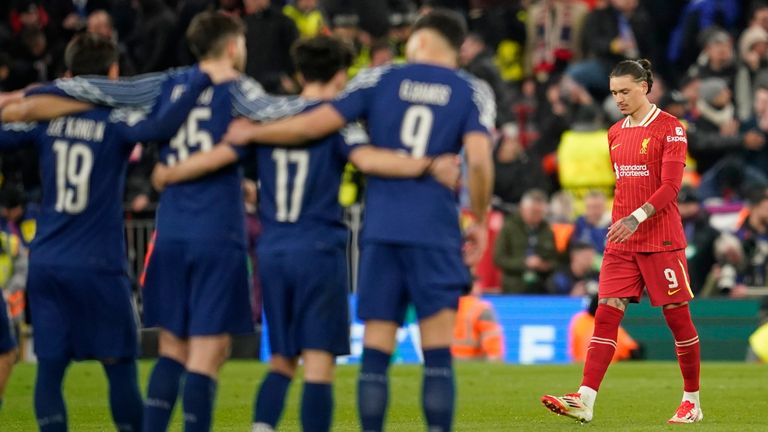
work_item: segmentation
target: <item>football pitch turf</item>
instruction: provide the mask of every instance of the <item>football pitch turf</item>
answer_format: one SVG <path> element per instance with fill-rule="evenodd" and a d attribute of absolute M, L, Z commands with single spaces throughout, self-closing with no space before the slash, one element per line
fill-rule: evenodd
<path fill-rule="evenodd" d="M 457 365 L 459 391 L 455 431 L 649 431 L 690 429 L 698 431 L 768 431 L 768 396 L 768 365 L 729 363 L 704 363 L 702 367 L 702 400 L 705 421 L 696 425 L 669 425 L 665 423 L 677 407 L 681 394 L 681 380 L 677 364 L 670 362 L 632 362 L 612 365 L 602 386 L 593 423 L 582 426 L 570 419 L 552 414 L 544 409 L 539 402 L 540 395 L 550 392 L 558 394 L 575 391 L 581 376 L 581 365 L 547 366 L 528 366 L 472 363 Z M 88 362 L 70 367 L 65 384 L 70 430 L 74 432 L 111 431 L 105 378 L 98 363 Z M 230 361 L 221 374 L 213 431 L 248 431 L 255 389 L 265 370 L 264 364 L 246 361 Z M 390 385 L 390 408 L 386 430 L 398 432 L 424 431 L 420 406 L 421 369 L 418 365 L 393 365 Z M 36 431 L 32 403 L 35 365 L 21 364 L 16 367 L 10 381 L 0 415 L 0 432 Z M 358 431 L 355 409 L 355 366 L 340 366 L 337 377 L 334 431 Z M 300 382 L 293 382 L 280 431 L 298 431 L 298 401 L 301 391 Z M 143 360 L 140 370 L 144 389 L 152 362 Z M 181 417 L 177 409 L 171 431 L 181 431 Z"/>

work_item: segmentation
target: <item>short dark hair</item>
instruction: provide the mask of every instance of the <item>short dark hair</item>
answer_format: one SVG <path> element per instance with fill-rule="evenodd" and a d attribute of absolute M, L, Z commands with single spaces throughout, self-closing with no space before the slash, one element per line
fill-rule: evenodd
<path fill-rule="evenodd" d="M 312 38 L 299 40 L 293 46 L 291 50 L 292 58 L 296 68 L 302 75 L 306 82 L 318 82 L 325 83 L 331 80 L 336 73 L 347 68 L 352 64 L 353 56 L 351 49 L 348 45 L 335 37 L 325 36 L 317 36 Z"/>
<path fill-rule="evenodd" d="M 645 81 L 648 85 L 647 94 L 651 91 L 653 83 L 653 74 L 651 68 L 651 62 L 646 59 L 640 59 L 638 60 L 625 60 L 620 62 L 615 66 L 610 74 L 610 78 L 628 75 L 632 76 L 635 82 L 639 83 Z"/>
<path fill-rule="evenodd" d="M 85 75 L 106 75 L 112 65 L 118 62 L 119 56 L 119 52 L 115 43 L 111 40 L 95 34 L 89 33 L 82 33 L 75 36 L 69 43 L 66 48 L 64 56 L 65 66 L 72 76 Z"/>
<path fill-rule="evenodd" d="M 462 16 L 455 12 L 447 9 L 440 8 L 436 8 L 418 19 L 413 26 L 413 32 L 424 29 L 433 30 L 440 34 L 450 45 L 455 50 L 459 50 L 467 34 L 467 26 Z"/>
<path fill-rule="evenodd" d="M 228 38 L 239 36 L 245 34 L 245 27 L 243 23 L 239 18 L 210 11 L 197 14 L 192 20 L 186 32 L 186 37 L 190 50 L 195 57 L 199 60 L 220 54 L 223 49 Z"/>

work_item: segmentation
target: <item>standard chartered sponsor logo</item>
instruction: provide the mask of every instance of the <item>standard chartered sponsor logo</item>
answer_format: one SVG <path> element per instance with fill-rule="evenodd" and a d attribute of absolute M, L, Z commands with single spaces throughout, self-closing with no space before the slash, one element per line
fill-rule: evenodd
<path fill-rule="evenodd" d="M 617 179 L 621 177 L 646 177 L 651 176 L 646 164 L 634 165 L 619 165 L 614 162 L 614 168 L 615 174 Z"/>

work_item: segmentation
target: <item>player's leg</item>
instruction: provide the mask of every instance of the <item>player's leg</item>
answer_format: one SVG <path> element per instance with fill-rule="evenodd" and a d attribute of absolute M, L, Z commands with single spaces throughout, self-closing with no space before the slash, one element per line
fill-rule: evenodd
<path fill-rule="evenodd" d="M 295 374 L 298 358 L 290 358 L 273 352 L 270 361 L 270 369 L 261 384 L 255 400 L 253 419 L 253 432 L 269 432 L 275 430 L 284 410 L 286 395 L 291 382 Z"/>
<path fill-rule="evenodd" d="M 464 264 L 460 250 L 408 247 L 403 249 L 402 260 L 409 295 L 415 307 L 419 321 L 424 362 L 422 393 L 422 407 L 429 431 L 448 431 L 452 430 L 455 407 L 456 387 L 450 347 L 453 336 L 456 312 L 460 297 L 468 291 L 472 280 Z"/>
<path fill-rule="evenodd" d="M 694 296 L 690 286 L 685 254 L 683 250 L 646 254 L 641 261 L 641 268 L 645 276 L 652 305 L 663 306 L 663 314 L 675 340 L 675 348 L 684 383 L 682 402 L 669 422 L 674 423 L 693 423 L 703 419 L 699 396 L 700 354 L 700 345 L 697 331 L 692 321 L 688 303 Z"/>
<path fill-rule="evenodd" d="M 187 242 L 165 240 L 158 236 L 148 261 L 143 291 L 144 309 L 144 325 L 149 328 L 158 326 L 158 350 L 159 357 L 150 375 L 144 407 L 143 432 L 159 432 L 167 430 L 174 407 L 178 398 L 188 356 L 187 329 L 188 314 L 186 303 L 188 292 L 187 274 L 189 270 L 185 256 L 187 248 Z"/>
<path fill-rule="evenodd" d="M 395 337 L 399 324 L 395 321 L 371 320 L 365 320 L 363 348 L 360 371 L 358 377 L 357 400 L 357 406 L 363 432 L 382 432 L 388 403 L 389 389 L 388 371 L 391 357 L 395 347 Z"/>
<path fill-rule="evenodd" d="M 59 295 L 60 285 L 56 275 L 49 269 L 31 262 L 27 285 L 30 308 L 35 312 L 31 315 L 34 332 L 34 349 L 38 359 L 34 393 L 34 407 L 38 425 L 41 432 L 67 431 L 67 413 L 62 391 L 63 379 L 71 357 L 71 351 L 69 345 L 70 322 L 66 314 L 67 299 Z"/>
<path fill-rule="evenodd" d="M 330 352 L 312 349 L 303 351 L 302 356 L 304 368 L 304 383 L 302 395 L 300 416 L 303 432 L 328 432 L 331 427 L 334 406 L 332 385 L 335 366 L 335 355 Z"/>
<path fill-rule="evenodd" d="M 187 340 L 179 338 L 171 332 L 161 328 L 158 335 L 158 351 L 159 357 L 151 372 L 144 405 L 143 422 L 143 432 L 166 431 L 179 394 L 181 379 L 186 371 L 184 366 L 188 356 L 188 347 Z"/>
<path fill-rule="evenodd" d="M 295 321 L 298 317 L 293 305 L 295 297 L 290 257 L 292 253 L 258 253 L 259 267 L 270 270 L 259 274 L 261 284 L 263 307 L 270 348 L 270 369 L 264 377 L 255 396 L 252 418 L 253 432 L 270 431 L 275 430 L 284 410 L 286 396 L 295 372 L 299 351 L 295 346 Z M 303 265 L 310 265 L 311 261 L 307 261 Z"/>
<path fill-rule="evenodd" d="M 568 416 L 583 422 L 591 421 L 598 390 L 612 359 L 616 349 L 618 330 L 627 305 L 631 301 L 637 301 L 642 293 L 643 279 L 634 253 L 619 253 L 608 251 L 605 256 L 600 273 L 599 303 L 595 316 L 595 325 L 584 367 L 582 383 L 578 391 L 562 396 L 546 395 L 541 398 L 542 403 L 554 413 Z"/>
<path fill-rule="evenodd" d="M 118 431 L 137 432 L 142 431 L 143 404 L 138 383 L 138 373 L 135 358 L 123 358 L 121 359 L 106 359 L 101 361 L 109 383 L 109 398 L 113 421 Z"/>
<path fill-rule="evenodd" d="M 455 381 L 450 346 L 452 339 L 456 313 L 455 309 L 445 309 L 419 322 L 424 362 L 422 393 L 423 411 L 430 431 L 451 431 L 455 407 Z"/>
<path fill-rule="evenodd" d="M 0 409 L 2 409 L 3 396 L 7 382 L 17 358 L 17 346 L 15 338 L 13 326 L 7 313 L 7 308 L 2 293 L 0 293 Z"/>
<path fill-rule="evenodd" d="M 391 356 L 394 350 L 396 333 L 399 326 L 403 321 L 407 305 L 407 295 L 404 278 L 400 270 L 398 262 L 397 247 L 383 244 L 367 243 L 362 246 L 359 273 L 357 314 L 365 325 L 363 341 L 363 350 L 357 386 L 357 406 L 362 432 L 377 432 L 383 429 L 388 402 L 389 390 L 388 372 Z"/>
<path fill-rule="evenodd" d="M 183 391 L 184 425 L 185 432 L 202 432 L 211 430 L 213 412 L 213 406 L 216 393 L 218 373 L 228 356 L 231 344 L 231 338 L 229 334 L 220 334 L 207 336 L 191 336 L 189 340 L 189 355 L 186 366 L 187 371 Z"/>

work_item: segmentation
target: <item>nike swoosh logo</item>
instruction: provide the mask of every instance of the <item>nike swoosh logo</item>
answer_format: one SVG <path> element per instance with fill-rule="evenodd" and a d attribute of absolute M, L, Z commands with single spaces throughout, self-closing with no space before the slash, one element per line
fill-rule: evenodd
<path fill-rule="evenodd" d="M 689 351 L 685 351 L 687 352 L 683 352 L 677 353 L 678 357 L 681 356 L 685 355 L 689 353 Z"/>
<path fill-rule="evenodd" d="M 623 144 L 621 143 L 617 144 L 616 144 L 610 147 L 610 149 L 611 151 L 615 149 L 621 145 Z"/>
<path fill-rule="evenodd" d="M 679 288 L 675 290 L 668 290 L 667 294 L 670 296 L 674 295 L 675 294 L 682 289 L 680 288 Z"/>

